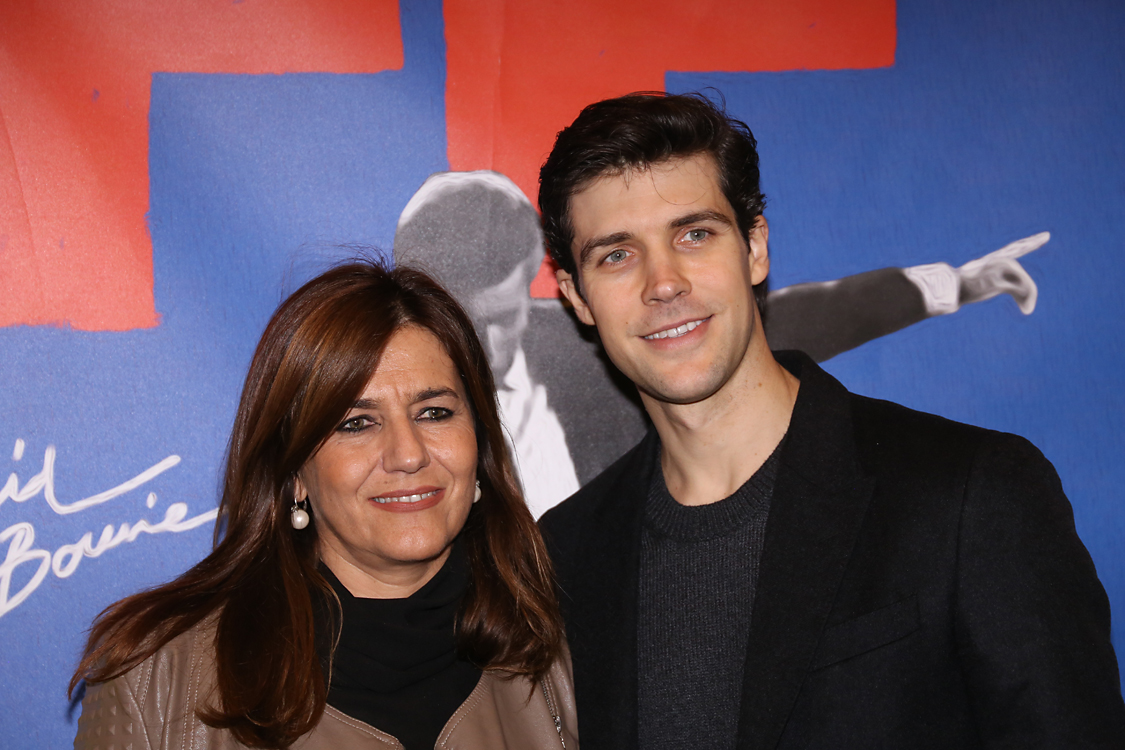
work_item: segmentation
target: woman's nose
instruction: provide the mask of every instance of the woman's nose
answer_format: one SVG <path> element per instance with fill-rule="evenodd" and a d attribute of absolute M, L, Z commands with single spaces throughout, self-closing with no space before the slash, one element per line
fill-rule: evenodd
<path fill-rule="evenodd" d="M 404 420 L 403 423 L 394 424 L 387 438 L 387 442 L 383 457 L 384 470 L 388 472 L 397 472 L 414 473 L 429 464 L 429 456 L 428 449 L 423 436 L 411 420 Z"/>

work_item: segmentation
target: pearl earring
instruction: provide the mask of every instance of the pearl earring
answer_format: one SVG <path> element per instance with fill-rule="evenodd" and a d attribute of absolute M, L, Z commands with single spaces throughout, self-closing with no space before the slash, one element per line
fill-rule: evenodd
<path fill-rule="evenodd" d="M 308 502 L 307 498 L 299 502 L 294 500 L 293 506 L 291 510 L 291 523 L 294 529 L 301 530 L 307 527 L 311 518 L 307 512 Z"/>
<path fill-rule="evenodd" d="M 477 480 L 475 486 L 475 490 L 473 502 L 475 504 L 481 499 L 482 493 L 480 482 L 481 481 Z"/>

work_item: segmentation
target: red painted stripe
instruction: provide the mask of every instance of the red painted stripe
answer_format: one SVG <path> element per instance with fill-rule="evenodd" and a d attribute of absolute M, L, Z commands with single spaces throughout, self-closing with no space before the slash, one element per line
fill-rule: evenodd
<path fill-rule="evenodd" d="M 662 89 L 665 71 L 765 71 L 886 67 L 893 64 L 896 41 L 895 0 L 718 0 L 691 3 L 680 0 L 571 0 L 565 3 L 536 0 L 444 0 L 447 47 L 447 108 L 449 161 L 453 170 L 494 169 L 508 175 L 535 201 L 538 168 L 551 147 L 555 133 L 571 121 L 585 104 L 631 91 Z M 544 267 L 532 288 L 534 296 L 555 296 L 553 273 Z"/>
<path fill-rule="evenodd" d="M 358 73 L 401 68 L 403 59 L 397 0 L 271 0 L 267 2 L 218 0 L 154 3 L 149 0 L 40 0 L 35 3 L 0 3 L 0 153 L 0 325 L 61 324 L 84 330 L 122 330 L 155 326 L 159 322 L 153 299 L 152 245 L 144 220 L 149 204 L 147 123 L 152 72 L 255 73 L 314 72 Z"/>

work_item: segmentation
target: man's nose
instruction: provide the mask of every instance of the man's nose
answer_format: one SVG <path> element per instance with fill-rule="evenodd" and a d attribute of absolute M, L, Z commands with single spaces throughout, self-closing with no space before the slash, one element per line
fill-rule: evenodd
<path fill-rule="evenodd" d="M 682 259 L 671 249 L 658 249 L 649 253 L 646 259 L 647 271 L 645 294 L 645 303 L 669 302 L 679 296 L 688 294 L 691 290 L 691 284 L 684 271 Z"/>

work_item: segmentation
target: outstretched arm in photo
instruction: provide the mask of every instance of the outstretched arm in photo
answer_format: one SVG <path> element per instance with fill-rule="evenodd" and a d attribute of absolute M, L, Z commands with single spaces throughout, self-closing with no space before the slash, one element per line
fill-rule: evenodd
<path fill-rule="evenodd" d="M 819 362 L 931 317 L 955 312 L 965 305 L 986 300 L 1001 294 L 1010 294 L 1024 315 L 1032 314 L 1037 301 L 1037 285 L 1017 259 L 1049 242 L 1050 233 L 1042 232 L 1015 242 L 956 268 L 944 262 L 903 268 L 883 268 L 832 281 L 797 284 L 771 292 L 767 298 L 765 322 L 767 337 L 773 349 L 801 349 Z"/>

